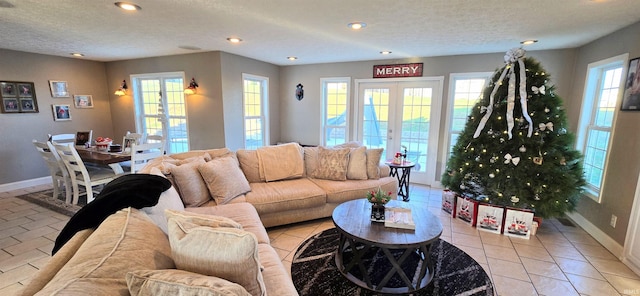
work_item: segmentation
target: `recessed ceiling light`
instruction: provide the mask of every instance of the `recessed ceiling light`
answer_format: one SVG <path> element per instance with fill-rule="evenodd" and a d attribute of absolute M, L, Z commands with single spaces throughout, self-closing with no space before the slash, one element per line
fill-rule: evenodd
<path fill-rule="evenodd" d="M 119 7 L 125 10 L 132 11 L 141 10 L 141 7 L 137 5 L 132 3 L 122 2 L 115 2 L 114 4 L 118 7 Z"/>
<path fill-rule="evenodd" d="M 366 23 L 362 22 L 353 22 L 348 24 L 348 27 L 354 30 L 358 30 L 363 28 L 366 27 Z"/>
<path fill-rule="evenodd" d="M 390 51 L 381 51 L 380 54 L 387 55 L 393 53 Z"/>
<path fill-rule="evenodd" d="M 232 43 L 238 43 L 242 41 L 242 39 L 234 37 L 231 37 L 227 38 L 228 41 Z"/>
<path fill-rule="evenodd" d="M 298 58 L 294 56 L 290 56 L 288 57 L 287 58 L 287 59 L 293 61 L 298 59 Z"/>
<path fill-rule="evenodd" d="M 82 57 L 85 55 L 81 53 L 71 53 L 72 56 L 78 57 Z"/>
<path fill-rule="evenodd" d="M 533 40 L 533 39 L 531 40 L 527 40 L 520 42 L 522 45 L 528 45 L 533 44 L 538 42 L 538 40 Z"/>

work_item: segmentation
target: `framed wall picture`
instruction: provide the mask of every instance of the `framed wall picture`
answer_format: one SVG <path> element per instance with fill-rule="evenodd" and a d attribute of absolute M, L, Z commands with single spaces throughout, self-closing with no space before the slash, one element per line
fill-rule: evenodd
<path fill-rule="evenodd" d="M 49 83 L 52 97 L 57 98 L 63 98 L 70 97 L 70 94 L 68 90 L 68 86 L 66 81 L 56 81 L 50 80 Z"/>
<path fill-rule="evenodd" d="M 5 98 L 4 100 L 3 98 L 2 112 L 5 113 L 19 113 L 20 111 L 19 103 L 17 99 L 15 98 Z"/>
<path fill-rule="evenodd" d="M 92 108 L 94 107 L 92 97 L 91 95 L 74 95 L 74 104 L 75 108 Z"/>
<path fill-rule="evenodd" d="M 629 63 L 628 74 L 625 83 L 625 87 L 623 99 L 621 109 L 623 111 L 640 111 L 640 57 L 628 61 Z"/>
<path fill-rule="evenodd" d="M 2 103 L 0 110 L 3 113 L 35 113 L 39 112 L 36 97 L 35 90 L 33 82 L 0 81 L 0 96 Z"/>
<path fill-rule="evenodd" d="M 72 119 L 70 112 L 70 105 L 64 105 L 54 104 L 52 105 L 52 109 L 54 120 L 55 121 L 68 121 Z"/>

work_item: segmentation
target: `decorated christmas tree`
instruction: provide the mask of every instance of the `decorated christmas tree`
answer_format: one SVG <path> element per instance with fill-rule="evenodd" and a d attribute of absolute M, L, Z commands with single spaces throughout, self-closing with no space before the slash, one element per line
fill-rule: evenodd
<path fill-rule="evenodd" d="M 537 61 L 526 56 L 524 49 L 511 49 L 505 56 L 505 66 L 497 70 L 469 116 L 465 128 L 459 137 L 442 178 L 442 184 L 459 195 L 471 198 L 485 203 L 531 210 L 540 217 L 556 217 L 574 209 L 584 182 L 580 153 L 574 149 L 574 137 L 566 128 L 566 115 L 560 98 L 554 94 L 555 87 L 549 82 L 549 76 Z"/>

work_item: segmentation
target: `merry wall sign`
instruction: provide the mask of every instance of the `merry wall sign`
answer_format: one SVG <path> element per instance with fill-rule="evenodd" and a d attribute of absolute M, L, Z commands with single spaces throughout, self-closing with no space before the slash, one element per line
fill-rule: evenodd
<path fill-rule="evenodd" d="M 423 77 L 423 63 L 412 63 L 408 64 L 382 65 L 373 65 L 373 78 L 384 78 L 407 77 Z"/>

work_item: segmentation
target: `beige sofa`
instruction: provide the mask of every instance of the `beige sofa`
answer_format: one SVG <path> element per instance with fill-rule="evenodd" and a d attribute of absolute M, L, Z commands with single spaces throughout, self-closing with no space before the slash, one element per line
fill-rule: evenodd
<path fill-rule="evenodd" d="M 166 234 L 143 211 L 129 208 L 120 211 L 110 216 L 95 230 L 84 230 L 78 233 L 58 251 L 24 288 L 20 295 L 298 295 L 289 275 L 275 250 L 269 245 L 269 238 L 254 208 L 247 203 L 239 203 L 208 208 L 207 214 L 230 218 L 240 224 L 243 230 L 255 237 L 257 254 L 264 294 L 256 293 L 249 294 L 244 285 L 240 286 L 219 276 L 207 276 L 200 273 L 183 271 L 173 260 L 172 247 Z M 197 247 L 190 247 L 197 253 L 197 261 L 207 266 L 218 266 L 205 262 L 214 254 L 219 253 L 217 244 L 213 244 L 203 237 L 201 242 L 190 242 Z M 212 250 L 201 253 L 197 246 L 209 246 Z M 242 274 L 246 274 L 245 270 L 237 270 Z"/>
<path fill-rule="evenodd" d="M 365 197 L 368 192 L 379 188 L 385 192 L 391 192 L 394 199 L 397 195 L 399 181 L 394 177 L 390 177 L 388 166 L 379 164 L 382 149 L 369 149 L 354 142 L 326 149 L 322 147 L 301 147 L 295 143 L 266 147 L 265 150 L 272 149 L 272 163 L 263 162 L 262 167 L 258 150 L 240 150 L 233 152 L 226 148 L 194 151 L 164 156 L 153 161 L 140 172 L 149 172 L 152 167 L 158 168 L 177 186 L 186 208 L 199 208 L 192 211 L 206 212 L 205 208 L 222 204 L 247 202 L 255 207 L 264 226 L 269 227 L 283 225 L 331 216 L 333 209 L 344 202 Z M 202 167 L 199 172 L 196 168 L 205 163 L 211 166 L 228 156 L 237 159 L 239 170 L 232 161 L 223 165 L 215 164 L 216 169 L 222 175 L 210 177 L 208 182 L 202 178 Z M 327 154 L 337 154 L 336 150 L 348 150 L 346 157 L 334 162 L 325 160 Z M 298 162 L 298 167 L 282 166 L 277 164 Z M 276 171 L 270 175 L 278 180 L 268 180 L 270 171 Z M 297 155 L 291 152 L 293 148 L 298 151 Z M 343 174 L 337 167 L 345 168 Z M 234 187 L 230 191 L 225 187 Z M 318 172 L 323 167 L 327 170 Z M 332 174 L 339 170 L 337 176 Z M 238 176 L 239 172 L 246 177 Z"/>
<path fill-rule="evenodd" d="M 214 290 L 219 295 L 297 295 L 291 279 L 275 249 L 271 247 L 265 227 L 287 224 L 329 216 L 337 205 L 345 201 L 364 197 L 368 191 L 380 188 L 397 196 L 397 179 L 388 176 L 388 168 L 379 165 L 380 151 L 351 144 L 333 149 L 321 147 L 301 147 L 295 143 L 268 148 L 263 151 L 217 149 L 194 151 L 161 157 L 151 162 L 139 172 L 163 175 L 175 185 L 163 193 L 157 206 L 140 210 L 128 208 L 110 216 L 95 230 L 84 230 L 78 233 L 39 271 L 20 295 L 86 295 L 90 290 L 92 295 L 203 295 Z M 176 226 L 177 222 L 164 216 L 165 208 L 217 219 L 225 217 L 238 224 L 237 229 L 222 231 L 206 223 L 193 225 L 193 219 Z M 224 250 L 253 250 L 256 263 L 232 261 L 221 265 L 217 261 L 221 255 L 225 261 L 248 257 L 232 253 L 219 255 Z M 219 236 L 244 237 L 242 242 L 224 242 L 232 248 L 217 248 L 224 240 Z M 238 279 L 233 272 L 245 275 L 256 268 L 260 269 L 255 280 Z M 181 249 L 186 255 L 176 252 L 178 239 L 184 239 Z M 194 228 L 204 232 L 188 237 Z M 219 266 L 231 266 L 230 271 L 220 274 L 225 269 Z M 182 262 L 184 257 L 189 258 L 191 264 Z M 214 267 L 203 271 L 201 267 Z"/>

